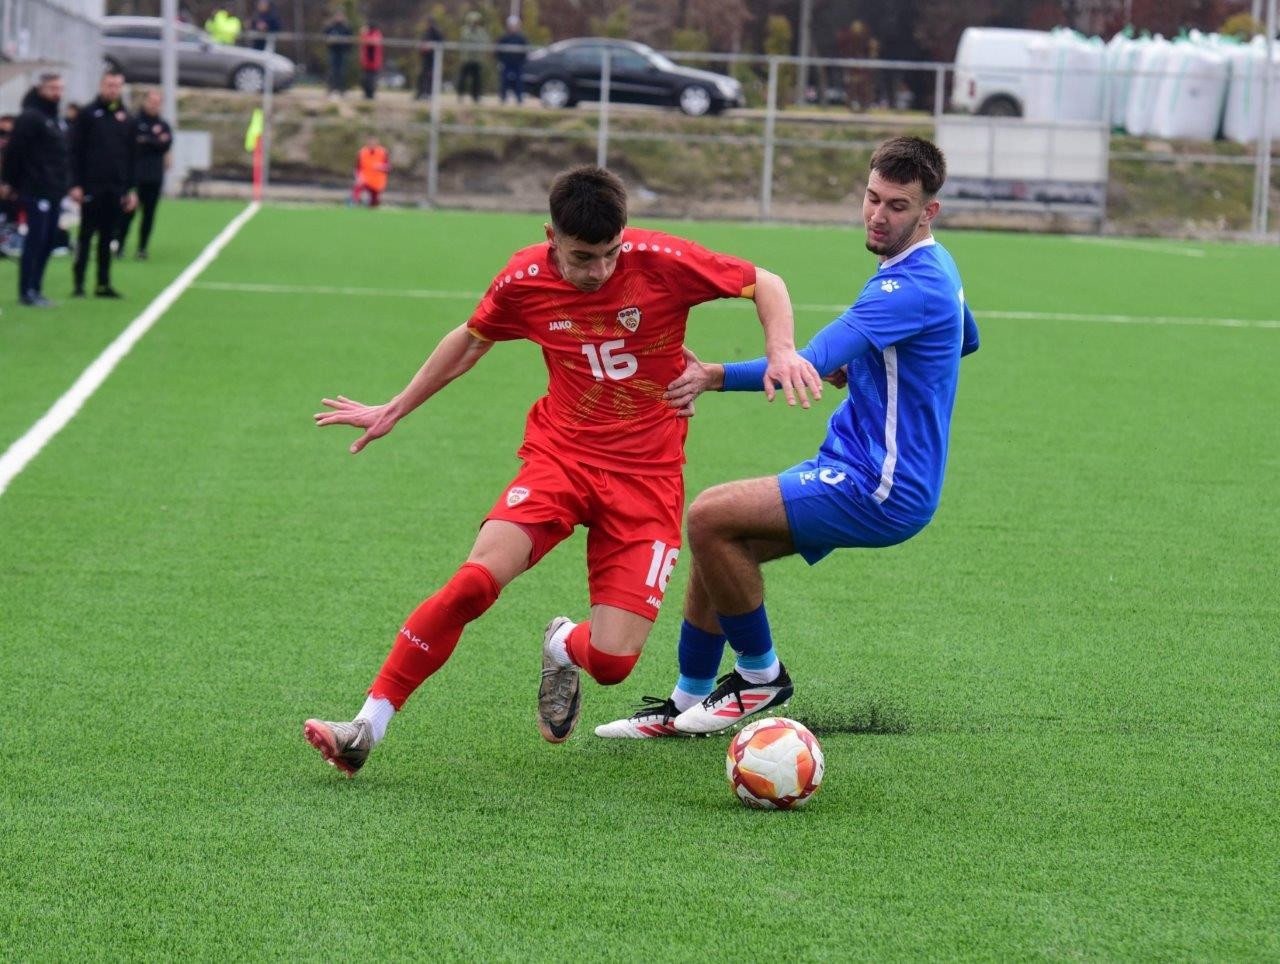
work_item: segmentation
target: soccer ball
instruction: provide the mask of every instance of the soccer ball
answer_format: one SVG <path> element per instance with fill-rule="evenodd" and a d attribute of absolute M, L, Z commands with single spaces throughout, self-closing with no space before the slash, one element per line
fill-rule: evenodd
<path fill-rule="evenodd" d="M 759 720 L 743 728 L 729 744 L 726 762 L 726 774 L 731 787 L 740 800 L 748 806 L 761 809 L 792 809 L 802 805 L 819 789 L 824 773 L 824 756 L 817 739 L 803 724 L 780 717 Z"/>

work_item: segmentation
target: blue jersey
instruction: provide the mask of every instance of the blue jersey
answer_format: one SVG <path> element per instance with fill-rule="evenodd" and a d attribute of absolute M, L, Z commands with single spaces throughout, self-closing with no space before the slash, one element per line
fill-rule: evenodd
<path fill-rule="evenodd" d="M 978 329 L 965 300 L 957 267 L 948 252 L 930 237 L 883 263 L 852 306 L 815 336 L 801 352 L 825 376 L 847 365 L 849 394 L 833 414 L 818 456 L 819 462 L 840 462 L 861 494 L 871 499 L 887 517 L 907 526 L 925 524 L 936 510 L 942 486 L 960 357 L 978 348 Z M 760 389 L 766 362 L 762 359 L 725 365 L 725 390 Z"/>
<path fill-rule="evenodd" d="M 943 246 L 930 237 L 883 263 L 856 300 L 830 327 L 841 326 L 866 339 L 871 349 L 848 361 L 848 396 L 832 415 L 820 454 L 853 468 L 867 494 L 889 514 L 903 521 L 927 522 L 939 502 L 948 448 L 949 427 L 955 397 L 960 356 L 978 348 L 977 327 L 965 301 L 962 283 L 955 262 Z"/>

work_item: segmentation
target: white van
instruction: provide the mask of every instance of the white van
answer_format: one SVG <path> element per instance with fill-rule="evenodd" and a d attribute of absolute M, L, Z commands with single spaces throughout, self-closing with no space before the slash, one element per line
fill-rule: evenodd
<path fill-rule="evenodd" d="M 968 27 L 962 33 L 957 50 L 955 76 L 951 103 L 954 110 L 995 116 L 1021 116 L 1025 113 L 1027 73 L 1031 66 L 1029 51 L 1031 42 L 1049 37 L 1048 32 L 1017 29 L 982 27 Z"/>

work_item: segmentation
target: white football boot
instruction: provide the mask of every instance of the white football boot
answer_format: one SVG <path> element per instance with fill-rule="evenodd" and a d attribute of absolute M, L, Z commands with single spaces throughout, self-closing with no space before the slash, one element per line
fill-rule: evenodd
<path fill-rule="evenodd" d="M 736 728 L 750 718 L 767 710 L 775 710 L 786 705 L 793 693 L 792 682 L 785 668 L 779 665 L 779 676 L 769 683 L 752 683 L 746 680 L 735 670 L 717 680 L 718 686 L 707 698 L 677 716 L 674 721 L 674 728 L 682 734 L 707 734 Z"/>
<path fill-rule="evenodd" d="M 671 698 L 664 699 L 646 695 L 641 706 L 632 716 L 595 727 L 595 733 L 598 737 L 613 738 L 646 739 L 668 737 L 677 737 L 685 735 L 675 729 L 673 721 L 680 714 Z"/>

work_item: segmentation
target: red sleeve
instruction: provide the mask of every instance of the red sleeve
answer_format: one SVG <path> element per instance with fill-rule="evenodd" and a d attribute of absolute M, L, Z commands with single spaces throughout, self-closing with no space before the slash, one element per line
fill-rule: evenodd
<path fill-rule="evenodd" d="M 753 263 L 734 256 L 713 251 L 685 239 L 667 235 L 655 234 L 648 240 L 649 246 L 660 245 L 663 255 L 660 261 L 671 284 L 672 289 L 693 305 L 720 298 L 740 297 L 756 284 L 756 268 Z"/>
<path fill-rule="evenodd" d="M 480 338 L 489 341 L 503 341 L 524 338 L 527 334 L 518 305 L 518 286 L 512 284 L 511 270 L 509 265 L 507 270 L 497 276 L 475 309 L 468 323 L 469 330 Z"/>

